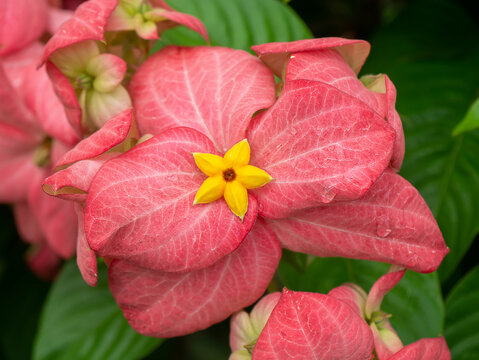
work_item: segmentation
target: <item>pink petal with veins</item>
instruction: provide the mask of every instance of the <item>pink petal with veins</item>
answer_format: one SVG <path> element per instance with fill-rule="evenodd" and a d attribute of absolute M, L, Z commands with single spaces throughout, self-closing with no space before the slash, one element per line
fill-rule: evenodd
<path fill-rule="evenodd" d="M 366 304 L 365 310 L 365 314 L 368 318 L 371 317 L 371 314 L 380 310 L 380 307 L 384 297 L 389 291 L 393 289 L 396 285 L 402 278 L 406 270 L 397 271 L 385 274 L 376 281 L 370 290 Z"/>
<path fill-rule="evenodd" d="M 198 33 L 209 43 L 209 37 L 206 29 L 203 23 L 199 19 L 194 16 L 176 11 L 165 11 L 160 14 L 169 20 L 174 23 L 173 26 L 182 25 Z M 157 25 L 160 33 L 168 28 L 172 27 L 169 23 L 165 26 L 164 22 L 159 22 Z"/>
<path fill-rule="evenodd" d="M 361 199 L 349 202 L 340 202 L 299 212 L 288 218 L 269 222 L 281 242 L 282 246 L 291 250 L 319 256 L 337 256 L 386 262 L 399 265 L 415 271 L 428 273 L 435 271 L 448 251 L 435 219 L 417 190 L 404 179 L 388 169 Z"/>
<path fill-rule="evenodd" d="M 39 38 L 40 38 L 46 27 L 47 23 L 47 5 L 45 0 L 2 0 L 0 3 L 0 57 L 16 51 L 20 50 Z"/>
<path fill-rule="evenodd" d="M 114 260 L 109 269 L 109 284 L 113 295 L 131 326 L 141 334 L 158 337 L 171 337 L 183 335 L 200 330 L 225 319 L 231 314 L 249 305 L 262 295 L 273 276 L 281 256 L 281 252 L 274 234 L 264 224 L 263 220 L 259 219 L 242 244 L 233 252 L 209 267 L 196 271 L 184 273 L 165 273 L 137 267 L 125 261 Z"/>
<path fill-rule="evenodd" d="M 104 34 L 108 18 L 118 3 L 118 0 L 90 0 L 78 6 L 72 18 L 62 24 L 58 30 L 48 42 L 45 47 L 41 62 L 46 62 L 52 53 L 60 49 L 85 40 L 91 40 L 104 41 Z"/>
<path fill-rule="evenodd" d="M 354 309 L 357 314 L 364 318 L 364 307 L 367 299 L 367 295 L 364 290 L 357 285 L 351 283 L 348 283 L 332 289 L 328 294 L 328 296 L 331 296 L 346 303 Z"/>
<path fill-rule="evenodd" d="M 97 131 L 77 144 L 74 148 L 65 154 L 55 165 L 57 167 L 68 165 L 81 160 L 91 159 L 104 153 L 120 144 L 126 139 L 128 135 L 138 136 L 136 130 L 132 124 L 133 120 L 132 115 L 132 109 L 128 109 L 115 116 L 107 122 Z"/>
<path fill-rule="evenodd" d="M 47 62 L 46 67 L 47 72 L 51 80 L 54 90 L 64 107 L 64 111 L 71 126 L 74 130 L 77 136 L 81 137 L 83 132 L 82 121 L 82 111 L 79 104 L 73 87 L 68 80 L 54 64 L 50 62 Z"/>
<path fill-rule="evenodd" d="M 373 341 L 371 332 L 365 321 L 346 304 L 330 296 L 315 293 L 295 292 L 285 289 L 282 296 L 270 317 L 254 348 L 252 359 L 263 360 L 301 359 L 348 360 L 367 360 L 371 358 L 373 349 Z"/>
<path fill-rule="evenodd" d="M 398 352 L 393 356 L 388 359 L 390 360 L 451 360 L 451 355 L 446 342 L 442 336 L 438 338 L 425 338 L 420 340 L 405 347 Z"/>
<path fill-rule="evenodd" d="M 363 102 L 376 112 L 389 123 L 396 132 L 396 136 L 392 160 L 391 160 L 393 168 L 399 170 L 403 160 L 405 147 L 404 142 L 404 135 L 401 120 L 395 108 L 396 98 L 396 91 L 394 86 L 388 77 L 384 75 L 385 88 L 383 93 L 372 91 L 365 87 L 363 83 L 357 78 L 356 74 L 347 62 L 339 52 L 333 49 L 326 49 L 313 51 L 296 53 L 290 60 L 286 67 L 285 81 L 289 81 L 297 79 L 304 79 L 324 82 L 331 85 Z"/>
<path fill-rule="evenodd" d="M 63 258 L 69 258 L 74 255 L 76 246 L 77 228 L 77 218 L 73 208 L 73 204 L 63 200 L 54 198 L 44 193 L 41 187 L 44 176 L 37 179 L 30 179 L 31 185 L 28 198 L 29 204 L 35 216 L 47 242 L 54 252 Z"/>
<path fill-rule="evenodd" d="M 81 160 L 64 169 L 57 172 L 45 179 L 42 186 L 43 190 L 48 194 L 66 200 L 70 200 L 82 203 L 86 202 L 89 189 L 94 177 L 105 162 L 121 154 L 119 153 L 112 152 L 93 159 Z"/>
<path fill-rule="evenodd" d="M 390 162 L 395 135 L 393 130 L 381 117 L 362 102 L 327 84 L 320 82 L 295 80 L 286 83 L 285 88 L 273 107 L 253 120 L 247 135 L 251 148 L 251 164 L 259 167 L 269 173 L 275 179 L 264 187 L 254 191 L 260 205 L 260 214 L 270 218 L 278 218 L 287 216 L 296 210 L 328 203 L 334 200 L 351 200 L 363 196 L 373 183 L 382 173 Z"/>
<path fill-rule="evenodd" d="M 255 220 L 257 212 L 256 202 L 253 197 L 249 196 L 249 207 L 243 222 L 232 213 L 223 199 L 207 204 L 192 205 L 196 193 L 206 177 L 196 166 L 192 153 L 197 152 L 216 153 L 214 145 L 203 134 L 188 128 L 175 128 L 162 133 L 108 162 L 101 168 L 91 185 L 86 206 L 85 220 L 87 237 L 91 247 L 100 256 L 124 259 L 143 267 L 164 271 L 191 271 L 211 265 L 237 248 L 251 228 Z"/>
<path fill-rule="evenodd" d="M 331 38 L 309 39 L 301 40 L 290 42 L 285 42 L 269 43 L 260 45 L 252 46 L 253 50 L 258 56 L 278 77 L 282 77 L 283 70 L 291 55 L 296 53 L 328 49 L 336 49 L 343 57 L 356 74 L 359 72 L 369 53 L 370 49 L 370 44 L 362 40 L 351 40 L 347 39 L 330 37 Z"/>
<path fill-rule="evenodd" d="M 201 47 L 185 48 L 170 46 L 151 56 L 140 68 L 133 78 L 130 87 L 137 123 L 142 134 L 148 133 L 157 134 L 172 127 L 187 126 L 202 132 L 212 140 L 220 152 L 224 153 L 232 146 L 245 138 L 245 132 L 252 116 L 256 111 L 271 106 L 275 99 L 275 92 L 273 75 L 260 61 L 244 51 L 215 47 Z"/>
<path fill-rule="evenodd" d="M 81 274 L 86 283 L 91 286 L 96 287 L 98 279 L 97 266 L 97 261 L 95 253 L 91 249 L 86 238 L 84 226 L 84 209 L 81 204 L 75 203 L 74 206 L 75 211 L 78 217 L 78 226 L 77 249 L 76 247 L 77 255 L 77 264 L 79 268 Z"/>

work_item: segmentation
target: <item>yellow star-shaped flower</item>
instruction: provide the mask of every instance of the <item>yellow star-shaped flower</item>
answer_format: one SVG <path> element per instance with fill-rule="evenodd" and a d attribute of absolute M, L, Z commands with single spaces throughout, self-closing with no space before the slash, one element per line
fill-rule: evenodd
<path fill-rule="evenodd" d="M 208 176 L 201 186 L 196 194 L 193 205 L 203 203 L 209 203 L 224 197 L 228 205 L 232 212 L 243 220 L 248 208 L 248 200 L 247 189 L 254 189 L 263 186 L 273 179 L 268 173 L 254 166 L 248 164 L 250 160 L 250 147 L 246 138 L 235 145 L 222 157 L 214 154 L 198 153 L 193 153 L 196 164 L 200 170 Z"/>

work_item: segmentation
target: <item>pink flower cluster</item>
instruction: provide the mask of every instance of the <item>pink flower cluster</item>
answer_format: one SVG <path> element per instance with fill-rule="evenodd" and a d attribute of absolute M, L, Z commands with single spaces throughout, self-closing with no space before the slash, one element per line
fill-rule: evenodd
<path fill-rule="evenodd" d="M 443 337 L 422 339 L 414 343 L 404 346 L 389 321 L 390 314 L 381 311 L 381 304 L 384 297 L 403 277 L 405 270 L 393 270 L 381 277 L 373 286 L 367 295 L 362 288 L 354 284 L 345 284 L 332 290 L 326 295 L 314 293 L 290 291 L 284 288 L 282 295 L 278 292 L 267 295 L 256 304 L 250 315 L 243 311 L 236 313 L 231 320 L 230 346 L 233 352 L 229 359 L 234 360 L 304 359 L 351 360 L 371 359 L 384 360 L 449 360 L 451 355 Z"/>
<path fill-rule="evenodd" d="M 448 251 L 436 222 L 418 191 L 398 174 L 404 155 L 404 138 L 401 122 L 395 108 L 396 90 L 386 74 L 356 77 L 370 50 L 366 41 L 329 38 L 254 46 L 257 57 L 240 50 L 212 46 L 190 47 L 167 46 L 149 57 L 151 42 L 170 26 L 184 25 L 200 33 L 208 41 L 206 30 L 197 18 L 175 11 L 161 0 L 90 0 L 79 6 L 72 17 L 61 25 L 45 46 L 41 60 L 46 66 L 37 71 L 38 55 L 24 68 L 17 48 L 2 47 L 0 75 L 6 78 L 0 94 L 0 129 L 4 145 L 0 160 L 3 185 L 0 201 L 17 204 L 19 228 L 27 240 L 33 226 L 21 211 L 34 211 L 50 246 L 56 241 L 61 256 L 69 257 L 76 246 L 78 265 L 87 284 L 97 285 L 97 255 L 106 261 L 111 292 L 132 327 L 142 334 L 160 337 L 179 336 L 203 329 L 255 302 L 262 295 L 275 273 L 283 248 L 318 256 L 337 256 L 386 262 L 420 272 L 434 272 Z M 294 303 L 297 296 L 312 303 L 326 299 L 338 309 L 314 312 L 318 318 L 334 311 L 370 320 L 370 314 L 350 309 L 332 295 L 303 295 L 284 292 L 277 308 Z M 205 189 L 207 203 L 195 203 L 195 194 L 206 185 L 207 175 L 220 177 L 219 185 L 234 188 L 226 201 L 218 196 L 224 189 Z M 254 174 L 242 182 L 237 166 L 249 164 L 265 171 L 273 180 L 256 189 Z M 74 202 L 78 221 L 78 241 L 58 235 L 49 237 L 47 228 L 75 234 L 77 227 L 71 223 Z M 247 145 L 228 162 L 214 163 L 241 141 Z M 232 211 L 235 203 L 248 206 L 243 218 Z M 364 338 L 371 336 L 369 328 L 358 324 Z M 65 201 L 40 195 L 42 180 L 44 191 Z M 206 163 L 199 164 L 194 154 L 205 154 Z M 372 351 L 372 336 L 361 354 Z M 279 330 L 279 325 L 266 325 L 265 332 Z M 43 31 L 45 23 L 35 33 L 38 38 Z M 55 211 L 50 203 L 66 209 Z M 269 324 L 280 311 L 275 310 Z"/>

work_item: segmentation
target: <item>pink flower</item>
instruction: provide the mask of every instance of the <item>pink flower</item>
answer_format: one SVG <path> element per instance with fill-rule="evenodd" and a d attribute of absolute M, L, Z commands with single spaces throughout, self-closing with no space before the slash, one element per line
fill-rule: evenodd
<path fill-rule="evenodd" d="M 76 217 L 71 204 L 45 195 L 41 189 L 42 180 L 53 171 L 53 163 L 79 140 L 67 122 L 62 106 L 55 94 L 44 69 L 36 70 L 42 49 L 41 44 L 33 43 L 28 47 L 0 59 L 0 140 L 2 147 L 0 155 L 0 170 L 2 182 L 0 189 L 0 202 L 13 203 L 18 230 L 21 237 L 35 248 L 28 254 L 28 261 L 33 270 L 42 278 L 52 279 L 60 263 L 60 258 L 69 258 L 74 254 L 76 237 Z"/>
<path fill-rule="evenodd" d="M 395 145 L 402 135 L 400 127 L 384 120 L 384 113 L 393 114 L 392 99 L 367 89 L 355 76 L 346 77 L 340 70 L 349 69 L 346 59 L 358 69 L 353 53 L 343 56 L 336 40 L 319 40 L 324 49 L 332 41 L 325 54 L 313 52 L 313 61 L 331 66 L 330 79 L 286 78 L 280 97 L 276 100 L 273 74 L 254 57 L 242 51 L 211 47 L 182 48 L 169 46 L 149 58 L 135 74 L 129 87 L 139 133 L 156 135 L 102 165 L 89 186 L 85 212 L 85 239 L 96 254 L 110 260 L 109 276 L 112 293 L 131 325 L 140 333 L 162 337 L 177 336 L 208 327 L 253 302 L 262 294 L 274 273 L 280 256 L 278 241 L 287 248 L 323 256 L 342 256 L 389 262 L 425 272 L 434 270 L 447 252 L 442 236 L 425 202 L 413 187 L 388 167 L 392 159 L 401 159 L 401 149 Z M 249 146 L 235 155 L 241 166 L 254 165 L 275 179 L 253 191 L 235 163 L 225 163 L 222 155 L 246 138 Z M 219 180 L 206 192 L 209 203 L 193 205 L 210 177 Z M 360 90 L 361 96 L 353 96 L 342 88 L 344 80 Z M 227 185 L 236 181 L 235 190 L 228 194 Z M 213 159 L 202 164 L 201 159 Z M 237 211 L 243 205 L 246 212 Z"/>
<path fill-rule="evenodd" d="M 158 33 L 170 27 L 181 24 L 190 27 L 207 38 L 206 30 L 200 21 L 192 16 L 174 11 L 167 4 L 160 0 L 91 0 L 79 5 L 72 18 L 62 24 L 58 30 L 46 45 L 41 62 L 46 62 L 49 75 L 54 85 L 55 90 L 65 107 L 69 121 L 79 136 L 88 135 L 95 131 L 114 116 L 131 107 L 131 101 L 125 86 L 134 69 L 144 60 L 149 50 L 139 38 L 126 36 L 123 32 L 134 30 L 144 39 L 158 39 Z"/>
<path fill-rule="evenodd" d="M 250 316 L 243 311 L 234 315 L 231 320 L 230 346 L 233 352 L 229 360 L 273 359 L 277 360 L 294 358 L 331 360 L 336 359 L 366 360 L 373 358 L 373 350 L 378 360 L 446 360 L 450 359 L 450 353 L 444 338 L 422 339 L 405 347 L 388 321 L 389 315 L 381 311 L 380 306 L 383 298 L 397 283 L 403 277 L 404 271 L 394 271 L 381 277 L 373 286 L 369 294 L 355 284 L 345 284 L 330 291 L 328 295 L 304 292 L 295 292 L 284 289 L 283 294 L 276 293 L 268 295 L 255 305 Z"/>

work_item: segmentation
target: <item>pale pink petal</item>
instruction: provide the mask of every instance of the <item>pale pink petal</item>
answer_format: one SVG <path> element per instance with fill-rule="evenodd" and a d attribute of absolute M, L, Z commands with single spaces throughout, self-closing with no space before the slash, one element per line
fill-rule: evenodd
<path fill-rule="evenodd" d="M 248 313 L 244 311 L 240 311 L 232 315 L 230 322 L 230 332 L 229 341 L 230 347 L 233 352 L 240 350 L 245 350 L 244 345 L 252 343 L 256 339 L 254 338 L 255 332 L 251 323 L 250 317 Z"/>
<path fill-rule="evenodd" d="M 115 147 L 125 141 L 129 135 L 135 137 L 139 136 L 133 123 L 132 113 L 132 109 L 128 109 L 113 117 L 107 122 L 97 131 L 77 144 L 74 148 L 65 154 L 55 165 L 57 167 L 61 167 L 82 160 L 91 159 L 100 155 Z"/>
<path fill-rule="evenodd" d="M 113 152 L 105 154 L 94 159 L 81 160 L 64 169 L 57 172 L 45 179 L 42 186 L 43 190 L 48 194 L 57 197 L 61 199 L 75 201 L 81 203 L 86 202 L 89 189 L 94 177 L 105 162 L 121 154 Z"/>
<path fill-rule="evenodd" d="M 387 170 L 366 194 L 363 198 L 350 202 L 336 203 L 302 211 L 289 218 L 271 221 L 270 224 L 277 235 L 283 247 L 296 251 L 324 257 L 337 256 L 386 262 L 399 265 L 415 271 L 428 272 L 435 271 L 448 251 L 435 219 L 417 190 L 404 179 L 391 170 Z"/>
<path fill-rule="evenodd" d="M 34 273 L 40 278 L 47 281 L 52 281 L 57 274 L 60 268 L 61 264 L 61 260 L 55 252 L 49 247 L 47 243 L 43 243 L 38 245 L 33 245 L 31 249 L 27 252 L 26 260 L 28 265 L 32 271 Z"/>
<path fill-rule="evenodd" d="M 66 10 L 53 7 L 50 7 L 48 13 L 49 17 L 48 18 L 48 24 L 47 29 L 50 34 L 54 34 L 59 29 L 61 25 L 71 18 L 73 16 L 74 12 L 70 10 Z"/>
<path fill-rule="evenodd" d="M 438 338 L 425 338 L 420 340 L 405 347 L 388 360 L 451 360 L 451 355 L 449 349 L 445 340 L 442 336 Z"/>
<path fill-rule="evenodd" d="M 11 203 L 26 200 L 32 178 L 36 178 L 38 173 L 41 171 L 33 161 L 36 147 L 41 144 L 41 138 L 39 139 L 28 132 L 9 125 L 3 124 L 0 118 L 0 202 L 7 203 Z"/>
<path fill-rule="evenodd" d="M 273 310 L 278 303 L 281 296 L 281 292 L 275 292 L 264 297 L 256 304 L 251 312 L 250 316 L 253 327 L 259 334 L 263 329 L 267 322 Z"/>
<path fill-rule="evenodd" d="M 391 157 L 395 134 L 393 129 L 375 112 L 362 102 L 327 84 L 320 82 L 296 80 L 286 83 L 282 93 L 272 108 L 253 120 L 247 135 L 251 148 L 251 164 L 268 172 L 275 179 L 263 187 L 254 191 L 260 205 L 260 214 L 270 218 L 284 217 L 299 209 L 320 205 L 335 200 L 349 200 L 361 197 L 386 168 Z"/>
<path fill-rule="evenodd" d="M 376 355 L 379 360 L 387 360 L 398 351 L 404 347 L 399 337 L 396 332 L 391 326 L 388 319 L 382 321 L 380 330 L 373 321 L 370 325 L 373 335 Z"/>
<path fill-rule="evenodd" d="M 65 109 L 55 92 L 49 77 L 44 67 L 37 69 L 37 61 L 25 70 L 28 79 L 22 88 L 24 95 L 24 99 L 25 103 L 32 112 L 45 133 L 69 145 L 75 145 L 80 139 L 70 124 L 66 116 Z"/>
<path fill-rule="evenodd" d="M 52 197 L 44 193 L 41 187 L 43 178 L 42 177 L 36 180 L 31 179 L 31 186 L 28 198 L 29 205 L 33 212 L 48 244 L 56 254 L 63 258 L 69 258 L 74 255 L 76 247 L 77 227 L 77 217 L 73 208 L 73 203 Z"/>
<path fill-rule="evenodd" d="M 7 124 L 23 130 L 30 133 L 40 133 L 40 129 L 32 113 L 25 104 L 21 95 L 11 82 L 8 75 L 9 69 L 5 69 L 7 64 L 0 62 L 0 124 Z M 16 84 L 19 88 L 23 83 L 23 79 L 18 79 Z"/>
<path fill-rule="evenodd" d="M 352 40 L 332 37 L 330 38 L 309 39 L 290 42 L 285 42 L 269 43 L 260 45 L 252 46 L 253 50 L 264 63 L 273 70 L 278 77 L 282 77 L 284 67 L 292 54 L 309 51 L 313 51 L 327 49 L 334 49 L 338 51 L 357 75 L 365 61 L 370 51 L 370 46 L 368 42 L 361 40 Z"/>
<path fill-rule="evenodd" d="M 192 205 L 196 193 L 206 177 L 196 166 L 192 153 L 196 152 L 215 153 L 215 147 L 203 134 L 188 128 L 174 128 L 136 146 L 122 155 L 106 163 L 97 174 L 90 188 L 86 208 L 85 220 L 87 237 L 91 247 L 99 256 L 124 259 L 144 267 L 165 271 L 188 271 L 209 266 L 238 247 L 254 223 L 257 213 L 256 200 L 249 196 L 249 207 L 243 222 L 232 213 L 223 199 L 211 203 Z"/>
<path fill-rule="evenodd" d="M 76 247 L 77 255 L 77 264 L 81 273 L 83 278 L 88 285 L 95 287 L 97 284 L 98 279 L 97 264 L 96 256 L 94 252 L 90 248 L 86 238 L 84 226 L 84 209 L 82 205 L 75 203 L 74 206 L 75 211 L 78 217 L 78 226 L 77 249 Z"/>
<path fill-rule="evenodd" d="M 172 22 L 173 22 L 173 26 L 182 25 L 198 33 L 209 43 L 209 39 L 207 31 L 203 23 L 199 19 L 194 16 L 187 14 L 175 11 L 165 11 L 160 14 Z M 158 28 L 158 32 L 160 33 L 168 28 L 172 27 L 172 26 L 163 22 L 160 22 L 157 24 Z"/>
<path fill-rule="evenodd" d="M 281 298 L 272 313 L 254 348 L 252 360 L 312 359 L 337 360 L 367 360 L 371 358 L 373 349 L 373 340 L 371 332 L 365 321 L 346 304 L 330 296 L 315 293 L 295 292 L 285 289 Z"/>
<path fill-rule="evenodd" d="M 366 303 L 365 312 L 366 317 L 370 318 L 373 312 L 376 312 L 380 310 L 381 304 L 385 295 L 396 286 L 396 285 L 402 278 L 404 276 L 405 270 L 397 271 L 385 274 L 376 281 L 372 287 L 369 293 L 368 298 Z"/>
<path fill-rule="evenodd" d="M 255 58 L 244 51 L 215 47 L 203 47 L 183 48 L 171 46 L 156 53 L 143 64 L 133 78 L 130 85 L 130 89 L 140 132 L 157 134 L 169 128 L 180 126 L 186 126 L 201 131 L 213 141 L 220 152 L 224 153 L 232 146 L 245 138 L 245 132 L 252 116 L 256 111 L 271 106 L 275 98 L 274 79 L 270 71 Z"/>
<path fill-rule="evenodd" d="M 45 29 L 47 24 L 47 5 L 45 0 L 0 0 L 0 56 L 3 56 L 23 48 L 37 39 L 41 36 Z"/>
<path fill-rule="evenodd" d="M 46 62 L 50 55 L 57 50 L 85 40 L 93 40 L 104 41 L 104 34 L 108 18 L 117 5 L 118 0 L 90 0 L 78 6 L 72 18 L 62 24 L 58 30 L 48 42 L 45 47 L 41 63 Z"/>
<path fill-rule="evenodd" d="M 364 318 L 364 307 L 366 303 L 367 298 L 367 294 L 362 288 L 355 284 L 351 283 L 348 283 L 332 289 L 328 294 L 328 296 L 331 296 L 346 303 L 354 309 L 357 314 Z"/>
<path fill-rule="evenodd" d="M 71 126 L 79 137 L 81 137 L 83 133 L 82 120 L 82 111 L 79 104 L 73 87 L 68 80 L 53 63 L 47 62 L 46 68 L 55 92 L 62 103 L 64 107 L 64 111 Z"/>
<path fill-rule="evenodd" d="M 209 267 L 196 271 L 184 273 L 165 273 L 137 267 L 124 261 L 113 261 L 109 270 L 109 278 L 110 288 L 115 299 L 122 309 L 125 317 L 133 328 L 141 334 L 158 337 L 170 337 L 183 335 L 200 330 L 225 319 L 231 314 L 249 305 L 262 295 L 272 278 L 281 256 L 281 252 L 274 234 L 265 226 L 263 220 L 259 219 L 244 241 L 235 251 Z"/>
<path fill-rule="evenodd" d="M 29 206 L 26 202 L 18 202 L 13 205 L 14 216 L 17 230 L 21 238 L 26 242 L 32 244 L 40 244 L 44 239 L 43 234 Z"/>

